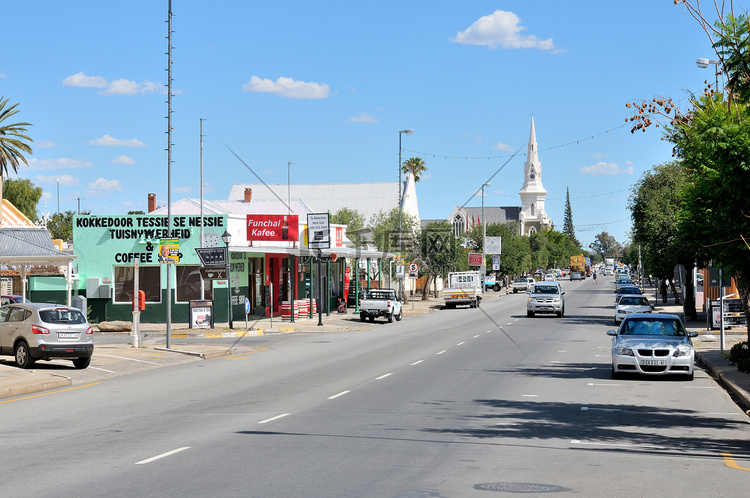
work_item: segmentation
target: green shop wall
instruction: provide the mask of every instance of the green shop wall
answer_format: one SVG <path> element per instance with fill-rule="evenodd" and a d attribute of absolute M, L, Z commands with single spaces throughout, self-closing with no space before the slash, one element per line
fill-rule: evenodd
<path fill-rule="evenodd" d="M 42 303 L 67 304 L 67 286 L 66 277 L 62 275 L 56 275 L 52 276 L 29 276 L 29 280 L 28 297 L 30 301 Z M 72 287 L 71 296 L 77 295 L 77 281 L 73 280 Z"/>
<path fill-rule="evenodd" d="M 80 215 L 73 218 L 74 253 L 77 257 L 73 262 L 79 281 L 79 294 L 86 295 L 86 280 L 92 278 L 98 278 L 101 284 L 111 284 L 113 297 L 115 291 L 114 266 L 133 266 L 136 260 L 143 266 L 159 266 L 161 274 L 161 302 L 146 302 L 146 310 L 140 315 L 143 322 L 164 322 L 166 318 L 166 292 L 167 264 L 158 264 L 159 239 L 174 238 L 178 239 L 181 256 L 179 265 L 172 265 L 172 322 L 188 322 L 188 303 L 174 303 L 177 266 L 202 264 L 194 248 L 200 247 L 200 233 L 201 217 L 197 215 L 173 215 L 171 231 L 167 227 L 167 216 L 147 215 L 120 215 L 90 216 Z M 86 300 L 91 312 L 90 320 L 95 323 L 105 320 L 132 320 L 132 310 L 129 303 L 115 303 L 112 298 L 92 298 Z M 205 238 L 217 246 L 223 246 L 220 235 L 227 229 L 227 215 L 211 215 L 203 217 Z M 227 316 L 226 281 L 213 281 L 215 322 Z M 245 274 L 245 290 L 247 277 Z"/>

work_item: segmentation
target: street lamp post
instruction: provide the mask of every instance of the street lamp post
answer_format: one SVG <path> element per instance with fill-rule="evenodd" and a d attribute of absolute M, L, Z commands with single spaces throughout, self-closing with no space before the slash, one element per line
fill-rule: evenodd
<path fill-rule="evenodd" d="M 397 204 L 398 202 L 399 228 L 399 253 L 403 252 L 402 251 L 402 195 L 402 163 L 401 152 L 402 154 L 401 140 L 402 134 L 410 135 L 413 133 L 413 129 L 399 130 L 399 151 L 398 170 L 399 178 L 398 187 L 399 187 Z M 403 297 L 403 277 L 399 281 L 399 298 Z"/>
<path fill-rule="evenodd" d="M 492 185 L 488 182 L 483 184 L 481 188 L 482 204 L 482 209 L 481 213 L 482 221 L 482 264 L 480 268 L 482 272 L 482 282 L 483 286 L 482 291 L 483 293 L 485 290 L 485 285 L 484 284 L 486 276 L 486 223 L 484 211 L 484 191 L 485 187 L 489 187 Z"/>
<path fill-rule="evenodd" d="M 718 65 L 721 61 L 703 58 L 698 58 L 696 62 L 698 68 L 707 68 L 709 64 L 713 64 L 715 67 L 715 91 L 717 92 L 719 91 L 718 86 L 718 77 L 719 73 L 718 69 Z"/>
<path fill-rule="evenodd" d="M 226 267 L 227 265 L 227 281 L 228 303 L 228 325 L 230 329 L 233 329 L 233 317 L 231 301 L 231 283 L 230 264 L 229 245 L 231 241 L 231 234 L 225 230 L 221 237 L 226 246 L 227 254 Z"/>

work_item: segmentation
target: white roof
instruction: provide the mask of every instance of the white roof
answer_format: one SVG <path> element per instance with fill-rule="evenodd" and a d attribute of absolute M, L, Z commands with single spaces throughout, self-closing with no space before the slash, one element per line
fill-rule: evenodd
<path fill-rule="evenodd" d="M 274 199 L 258 200 L 254 198 L 252 202 L 247 203 L 233 200 L 203 201 L 203 212 L 205 216 L 222 214 L 242 216 L 249 214 L 277 214 L 281 215 L 289 213 L 298 215 L 304 221 L 307 214 L 313 212 L 310 207 L 299 199 L 292 197 L 290 205 L 287 200 L 281 201 Z M 184 198 L 172 204 L 171 214 L 176 215 L 200 215 L 200 199 Z M 162 206 L 150 213 L 154 215 L 167 215 L 167 206 Z"/>

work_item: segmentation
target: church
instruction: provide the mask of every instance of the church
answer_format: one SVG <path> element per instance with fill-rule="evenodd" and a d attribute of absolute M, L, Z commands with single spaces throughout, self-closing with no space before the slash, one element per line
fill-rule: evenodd
<path fill-rule="evenodd" d="M 484 206 L 484 217 L 487 224 L 503 224 L 513 221 L 519 222 L 520 234 L 528 236 L 532 234 L 552 227 L 552 222 L 545 211 L 545 200 L 547 192 L 543 187 L 541 163 L 538 157 L 538 150 L 533 116 L 532 116 L 529 140 L 527 148 L 527 158 L 524 164 L 524 178 L 523 185 L 519 193 L 521 200 L 521 206 L 504 206 L 496 207 Z M 481 226 L 482 220 L 482 207 L 464 207 L 457 206 L 447 219 L 453 226 L 454 234 L 458 236 L 464 234 L 474 226 Z"/>

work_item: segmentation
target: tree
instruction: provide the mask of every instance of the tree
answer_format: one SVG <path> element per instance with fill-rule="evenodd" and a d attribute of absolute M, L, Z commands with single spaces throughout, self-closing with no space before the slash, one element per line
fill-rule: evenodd
<path fill-rule="evenodd" d="M 4 123 L 11 117 L 20 111 L 16 108 L 19 104 L 14 104 L 6 108 L 9 99 L 0 97 L 0 220 L 2 220 L 2 204 L 3 194 L 2 190 L 3 178 L 8 176 L 11 169 L 16 174 L 21 163 L 28 164 L 25 154 L 31 155 L 33 152 L 28 142 L 34 141 L 26 135 L 27 127 L 32 125 L 24 122 L 14 123 Z"/>
<path fill-rule="evenodd" d="M 572 214 L 572 210 L 570 202 L 569 192 L 569 188 L 566 188 L 566 202 L 565 206 L 564 219 L 563 232 L 572 242 L 576 247 L 580 247 L 580 243 L 576 237 L 573 223 Z"/>
<path fill-rule="evenodd" d="M 364 247 L 365 243 L 362 231 L 363 231 L 365 223 L 365 219 L 363 215 L 357 211 L 349 208 L 343 208 L 330 216 L 330 223 L 335 224 L 347 225 L 347 237 L 354 243 L 355 247 Z"/>
<path fill-rule="evenodd" d="M 391 252 L 398 252 L 402 250 L 413 255 L 415 239 L 419 227 L 416 218 L 405 213 L 401 213 L 401 243 L 399 243 L 399 208 L 394 208 L 387 213 L 381 212 L 372 216 L 368 227 L 372 234 L 374 243 L 378 251 Z"/>
<path fill-rule="evenodd" d="M 617 242 L 614 236 L 611 235 L 606 232 L 603 232 L 595 236 L 595 240 L 592 245 L 592 250 L 601 256 L 601 258 L 620 257 L 622 256 L 622 245 Z"/>
<path fill-rule="evenodd" d="M 501 237 L 502 244 L 500 258 L 499 274 L 512 276 L 531 271 L 532 267 L 531 251 L 528 237 L 520 236 L 518 222 L 509 222 L 505 224 L 488 224 L 486 228 L 486 236 Z M 482 245 L 482 231 L 481 226 L 474 226 L 466 234 L 467 243 L 472 251 L 481 251 Z M 487 268 L 492 268 L 492 256 L 488 254 L 486 264 Z"/>
<path fill-rule="evenodd" d="M 34 222 L 38 221 L 37 210 L 37 205 L 43 193 L 42 187 L 35 187 L 29 179 L 6 179 L 3 186 L 3 192 L 4 198 L 8 200 L 27 217 Z"/>
<path fill-rule="evenodd" d="M 414 178 L 415 183 L 419 181 L 422 175 L 427 169 L 426 165 L 423 159 L 416 157 L 412 157 L 402 163 L 402 172 L 406 174 L 407 173 L 411 172 Z"/>
<path fill-rule="evenodd" d="M 437 276 L 447 277 L 449 272 L 469 270 L 467 252 L 463 246 L 461 238 L 455 236 L 452 224 L 447 221 L 431 222 L 421 230 L 417 238 L 418 243 L 416 252 L 420 275 L 427 276 L 422 291 L 422 299 L 427 300 L 429 287 Z"/>
<path fill-rule="evenodd" d="M 47 224 L 47 229 L 49 230 L 50 234 L 53 239 L 60 239 L 66 241 L 72 239 L 73 216 L 77 214 L 72 211 L 67 211 L 64 213 L 56 213 L 51 216 Z"/>

